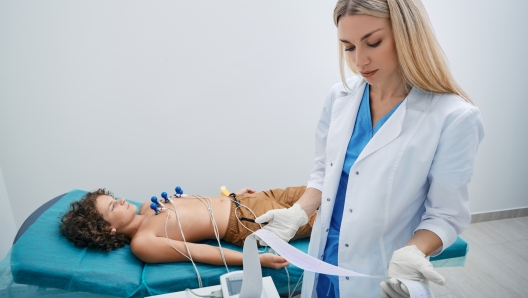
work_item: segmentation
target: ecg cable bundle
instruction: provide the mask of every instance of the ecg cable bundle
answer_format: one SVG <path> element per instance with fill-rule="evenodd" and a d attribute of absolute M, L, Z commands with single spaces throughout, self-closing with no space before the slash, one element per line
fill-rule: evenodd
<path fill-rule="evenodd" d="M 178 186 L 174 189 L 176 193 L 172 196 L 168 196 L 166 192 L 162 192 L 161 196 L 166 204 L 170 203 L 173 207 L 167 207 L 154 196 L 150 199 L 152 203 L 150 207 L 155 213 L 157 215 L 166 210 L 174 212 L 182 237 L 184 245 L 187 251 L 188 255 L 181 251 L 172 244 L 167 232 L 168 221 L 170 216 L 170 212 L 167 213 L 164 230 L 168 244 L 176 251 L 188 259 L 192 264 L 196 272 L 199 286 L 201 289 L 203 286 L 201 277 L 193 259 L 185 238 L 180 219 L 174 202 L 171 198 L 189 197 L 200 200 L 204 204 L 208 211 L 213 228 L 215 236 L 219 246 L 219 250 L 225 267 L 227 272 L 229 271 L 221 243 L 218 228 L 213 211 L 211 198 L 205 197 L 198 195 L 187 195 L 183 194 L 182 188 Z M 245 208 L 256 218 L 257 218 L 256 214 L 248 207 L 237 200 L 236 194 L 228 192 L 224 185 L 223 187 L 222 185 L 220 194 L 227 197 L 236 205 L 234 212 L 236 219 L 244 228 L 253 233 L 254 231 L 247 227 L 242 221 L 243 220 L 255 221 L 245 218 L 239 218 L 237 212 L 241 207 Z M 290 289 L 290 277 L 286 266 L 284 268 L 287 275 L 288 283 L 288 297 L 291 298 L 295 290 L 302 280 L 304 272 L 300 277 L 292 292 Z M 218 297 L 216 296 L 203 295 L 205 296 L 198 295 L 188 288 L 187 290 L 196 296 L 205 297 Z M 263 250 L 259 250 L 260 253 L 266 252 L 266 248 Z M 262 228 L 262 224 L 258 223 L 259 227 Z M 272 251 L 270 247 L 270 254 Z M 275 251 L 273 253 L 277 255 Z"/>
<path fill-rule="evenodd" d="M 151 199 L 152 203 L 150 207 L 155 211 L 156 215 L 160 214 L 160 211 L 166 210 L 170 210 L 174 212 L 176 217 L 179 228 L 182 236 L 183 242 L 187 251 L 188 256 L 173 245 L 168 235 L 167 227 L 170 214 L 168 211 L 164 228 L 166 238 L 168 243 L 172 248 L 185 257 L 191 262 L 194 268 L 197 275 L 198 283 L 200 288 L 203 287 L 201 277 L 193 259 L 192 260 L 192 255 L 186 241 L 177 210 L 176 209 L 176 205 L 171 198 L 167 196 L 167 194 L 163 191 L 162 196 L 167 204 L 170 202 L 173 206 L 173 208 L 164 207 L 162 203 L 158 201 L 157 197 L 153 196 Z M 179 185 L 176 189 L 176 193 L 177 197 L 181 197 L 183 193 Z M 159 205 L 163 208 L 158 208 Z"/>

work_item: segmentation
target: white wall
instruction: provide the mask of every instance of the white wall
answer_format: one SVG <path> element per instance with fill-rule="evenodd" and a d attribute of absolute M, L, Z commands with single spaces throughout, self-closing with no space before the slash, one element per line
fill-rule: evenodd
<path fill-rule="evenodd" d="M 491 1 L 487 0 L 445 0 L 441 1 L 425 0 L 424 2 L 440 42 L 450 62 L 454 75 L 482 112 L 486 128 L 486 136 L 479 149 L 473 181 L 470 185 L 471 207 L 473 213 L 524 207 L 528 207 L 528 156 L 525 151 L 528 146 L 528 118 L 525 113 L 528 109 L 528 93 L 526 87 L 526 71 L 528 67 L 528 41 L 526 31 L 528 27 L 528 19 L 525 14 L 528 9 L 528 1 L 520 0 Z"/>
<path fill-rule="evenodd" d="M 1 167 L 0 168 L 0 206 L 2 206 L 0 209 L 0 261 L 4 258 L 10 249 L 16 233 L 15 223 L 11 206 L 5 185 Z"/>
<path fill-rule="evenodd" d="M 17 227 L 35 209 L 47 200 L 75 188 L 90 190 L 104 186 L 119 195 L 142 202 L 162 191 L 169 191 L 178 183 L 188 193 L 217 194 L 219 186 L 226 185 L 232 190 L 245 186 L 264 189 L 305 183 L 312 165 L 314 128 L 324 98 L 331 85 L 339 81 L 335 29 L 332 19 L 334 1 L 123 1 L 9 1 L 0 1 L 0 161 L 12 206 L 24 204 L 25 208 L 14 208 L 14 216 Z M 527 110 L 523 73 L 528 65 L 526 36 L 513 33 L 528 27 L 528 20 L 522 16 L 528 4 L 521 0 L 506 0 L 502 7 L 490 1 L 426 0 L 425 4 L 457 78 L 481 109 L 486 122 L 487 135 L 480 149 L 471 190 L 473 212 L 479 212 L 528 206 L 526 176 L 527 158 L 525 154 L 527 118 L 520 114 Z"/>
<path fill-rule="evenodd" d="M 163 1 L 1 1 L 0 6 L 0 133 L 1 140 L 0 157 L 11 201 L 25 202 L 27 208 L 14 210 L 16 224 L 20 225 L 30 212 L 49 199 L 75 188 L 90 190 L 105 186 L 118 195 L 144 202 L 162 191 L 171 191 L 178 183 L 188 193 L 218 194 L 221 184 L 232 190 L 246 186 L 262 189 L 305 184 L 312 166 L 314 128 L 324 98 L 331 85 L 339 80 L 334 26 L 331 16 L 334 4 L 320 1 L 309 4 L 304 1 L 239 1 Z"/>

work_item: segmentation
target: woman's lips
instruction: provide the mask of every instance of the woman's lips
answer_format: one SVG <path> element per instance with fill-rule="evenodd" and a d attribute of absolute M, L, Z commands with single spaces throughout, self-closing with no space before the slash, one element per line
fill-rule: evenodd
<path fill-rule="evenodd" d="M 375 71 L 365 72 L 361 72 L 361 75 L 366 78 L 373 76 L 377 71 L 378 70 L 373 70 Z"/>

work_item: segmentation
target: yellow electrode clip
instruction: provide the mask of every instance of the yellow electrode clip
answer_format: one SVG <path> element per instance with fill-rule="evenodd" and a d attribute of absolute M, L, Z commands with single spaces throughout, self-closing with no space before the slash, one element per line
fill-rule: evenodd
<path fill-rule="evenodd" d="M 223 196 L 229 197 L 231 193 L 231 192 L 228 191 L 225 186 L 221 186 L 220 189 L 220 194 Z"/>
<path fill-rule="evenodd" d="M 240 206 L 240 205 L 236 197 L 236 195 L 235 193 L 231 193 L 227 190 L 225 186 L 221 186 L 220 189 L 220 193 L 222 196 L 231 197 L 237 208 Z"/>

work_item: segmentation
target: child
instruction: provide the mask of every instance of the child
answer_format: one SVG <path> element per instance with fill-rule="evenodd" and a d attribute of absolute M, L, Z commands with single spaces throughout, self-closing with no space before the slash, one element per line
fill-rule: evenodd
<path fill-rule="evenodd" d="M 196 243 L 208 239 L 216 239 L 215 230 L 207 207 L 211 207 L 211 213 L 216 223 L 219 238 L 242 247 L 245 238 L 260 227 L 253 219 L 273 209 L 292 207 L 304 192 L 306 186 L 257 192 L 247 187 L 236 192 L 237 203 L 233 202 L 231 197 L 215 197 L 187 196 L 179 198 L 172 198 L 173 203 L 164 204 L 166 208 L 173 208 L 177 213 L 167 209 L 157 215 L 150 207 L 150 202 L 144 203 L 136 215 L 137 207 L 124 199 L 116 200 L 111 192 L 102 189 L 86 194 L 81 200 L 71 203 L 69 211 L 62 216 L 60 228 L 61 234 L 73 241 L 76 246 L 100 249 L 108 251 L 129 244 L 134 254 L 143 261 L 149 263 L 180 262 L 189 260 L 189 250 L 193 261 L 217 265 L 224 264 L 218 247 Z M 259 255 L 262 266 L 280 268 L 290 265 L 285 259 L 276 255 L 267 253 Z M 242 265 L 242 253 L 227 249 L 222 249 L 227 265 Z M 299 229 L 294 239 L 298 239 L 310 236 L 316 213 L 309 218 L 308 223 Z"/>

